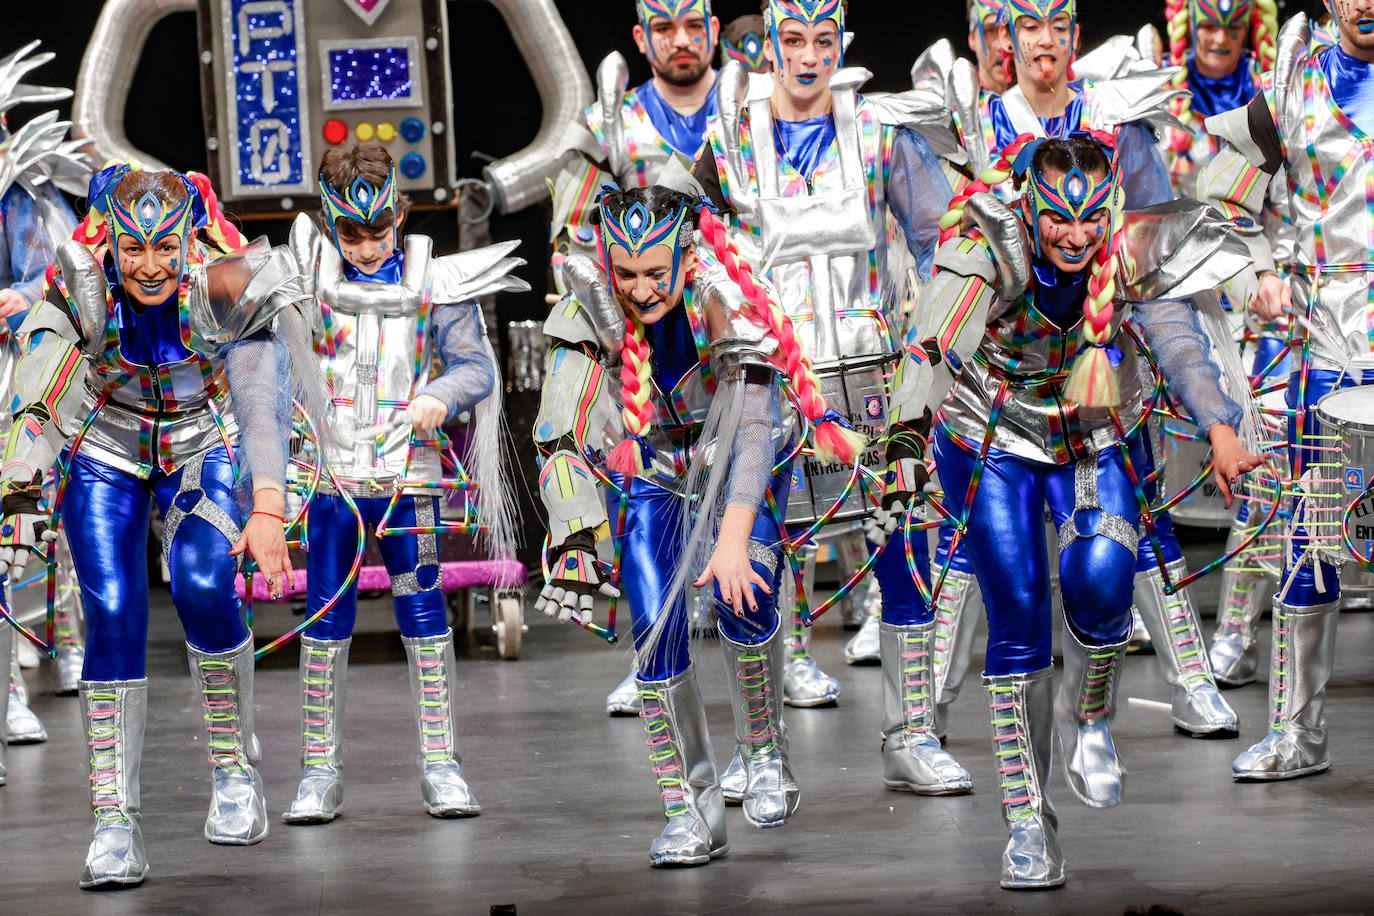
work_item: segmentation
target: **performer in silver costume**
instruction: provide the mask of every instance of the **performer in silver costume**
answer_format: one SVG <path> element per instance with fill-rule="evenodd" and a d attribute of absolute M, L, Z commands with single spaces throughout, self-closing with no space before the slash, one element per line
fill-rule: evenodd
<path fill-rule="evenodd" d="M 1107 79 L 1069 80 L 1069 69 L 1078 44 L 1077 0 L 1006 0 L 1017 74 L 1016 84 L 988 104 L 996 146 L 990 156 L 994 159 L 1020 135 L 1063 138 L 1078 130 L 1116 130 L 1120 174 L 1127 208 L 1137 209 L 1171 200 L 1175 195 L 1156 138 L 1161 131 L 1180 126 L 1170 108 L 1183 91 L 1172 85 L 1176 70 L 1155 67 L 1139 50 L 1140 41 L 1124 36 L 1094 55 L 1097 64 L 1110 52 Z M 1171 720 L 1177 730 L 1193 736 L 1233 736 L 1238 733 L 1238 717 L 1218 692 L 1205 652 L 1201 627 L 1188 590 L 1168 596 L 1154 545 L 1157 540 L 1172 582 L 1187 575 L 1186 564 L 1167 513 L 1156 517 L 1156 538 L 1140 542 L 1134 603 L 1155 645 L 1165 677 L 1173 689 Z M 1154 451 L 1147 428 L 1132 439 L 1132 460 L 1145 479 L 1152 479 Z M 1156 488 L 1151 481 L 1143 489 L 1153 502 Z M 964 125 L 965 139 L 983 136 Z M 1218 340 L 1230 339 L 1228 330 L 1217 328 Z"/>
<path fill-rule="evenodd" d="M 748 277 L 749 293 L 729 278 L 739 260 L 701 271 L 693 240 L 699 197 L 655 185 L 647 189 L 605 190 L 598 205 L 604 260 L 600 265 L 575 255 L 564 268 L 572 292 L 554 307 L 544 329 L 551 342 L 541 408 L 533 433 L 542 454 L 540 491 L 549 514 L 548 582 L 536 607 L 590 626 L 596 594 L 619 595 L 606 565 L 612 536 L 619 538 L 621 586 L 629 603 L 638 658 L 636 681 L 651 760 L 669 823 L 649 851 L 652 866 L 701 865 L 727 852 L 724 805 L 689 647 L 684 597 L 688 584 L 715 587 L 721 643 L 729 660 L 736 742 L 746 747 L 743 813 L 756 828 L 780 827 L 794 812 L 801 796 L 788 762 L 780 689 L 783 643 L 777 600 L 783 564 L 779 527 L 767 508 L 767 493 L 785 506 L 790 470 L 777 365 L 786 366 L 814 423 L 830 426 L 794 333 L 773 337 L 768 329 L 786 327 L 786 317 L 767 301 L 772 294 Z M 726 253 L 725 226 L 702 211 L 713 249 Z M 608 503 L 622 505 L 623 530 L 611 531 Z M 623 496 L 608 492 L 601 480 L 613 481 Z"/>
<path fill-rule="evenodd" d="M 1219 481 L 1225 485 L 1260 462 L 1235 437 L 1244 412 L 1220 387 L 1221 371 L 1209 360 L 1210 344 L 1183 297 L 1210 297 L 1212 309 L 1221 309 L 1212 289 L 1248 266 L 1246 252 L 1200 204 L 1180 202 L 1121 215 L 1120 157 L 1106 134 L 1016 142 L 1012 173 L 1025 175 L 1030 187 L 1013 210 L 986 191 L 992 180 L 955 199 L 951 232 L 967 228 L 938 249 L 935 278 L 923 289 L 917 314 L 930 316 L 928 329 L 911 328 L 894 389 L 888 458 L 893 462 L 921 462 L 932 411 L 937 411 L 934 450 L 947 505 L 967 526 L 965 538 L 988 610 L 989 636 L 985 674 L 1001 783 L 1001 809 L 1010 834 L 1002 862 L 1001 886 L 1014 889 L 1056 887 L 1065 881 L 1055 815 L 1047 794 L 1053 730 L 1064 752 L 1069 785 L 1084 804 L 1103 808 L 1120 802 L 1125 770 L 1117 756 L 1110 731 L 1124 651 L 1131 629 L 1130 601 L 1141 515 L 1125 458 L 1129 430 L 1141 421 L 1143 393 L 1136 370 L 1136 344 L 1122 326 L 1131 321 L 1141 330 L 1179 398 L 1211 433 Z M 1064 674 L 1056 697 L 1052 687 L 1050 573 L 1042 521 L 1047 503 L 1059 530 L 1059 570 L 1065 614 Z M 890 477 L 883 515 L 904 511 L 920 493 L 920 475 Z M 1248 398 L 1246 378 L 1238 371 L 1230 383 L 1237 397 Z"/>
<path fill-rule="evenodd" d="M 867 438 L 877 438 L 887 420 L 886 377 L 896 358 L 899 308 L 910 273 L 928 277 L 941 214 L 951 193 L 938 152 L 959 157 L 942 91 L 871 100 L 857 91 L 872 74 L 860 68 L 843 68 L 844 5 L 838 0 L 775 0 L 764 13 L 773 74 L 748 74 L 732 63 L 720 76 L 718 113 L 708 129 L 708 147 L 695 164 L 695 175 L 736 227 L 748 261 L 765 267 L 834 401 Z M 933 734 L 933 700 L 925 670 L 935 627 L 907 566 L 905 532 L 875 560 L 874 572 L 882 592 L 881 656 L 884 677 L 883 752 L 885 786 L 921 794 L 955 794 L 970 791 L 971 779 Z M 798 486 L 809 489 L 793 498 L 788 523 L 806 527 L 835 502 L 822 488 L 832 486 L 837 497 L 850 470 L 812 461 L 799 470 Z M 866 496 L 856 492 L 833 518 L 837 524 L 856 525 L 869 513 Z M 738 791 L 742 747 L 724 778 L 727 800 Z M 880 477 L 888 469 L 878 449 L 865 448 L 864 463 Z M 910 543 L 917 568 L 925 572 L 927 553 L 924 533 Z M 903 237 L 888 244 L 890 221 Z M 930 130 L 931 141 L 909 128 L 906 124 Z"/>
<path fill-rule="evenodd" d="M 238 555 L 251 555 L 277 594 L 291 575 L 281 520 L 293 390 L 306 405 L 315 404 L 298 370 L 309 372 L 307 332 L 291 307 L 304 298 L 290 254 L 260 240 L 248 246 L 220 210 L 205 176 L 145 171 L 117 162 L 93 176 L 88 193 L 92 211 L 55 256 L 52 286 L 24 321 L 14 418 L 0 475 L 0 570 L 21 579 L 33 549 L 52 539 L 48 516 L 39 506 L 44 472 L 67 449 L 65 489 L 60 508 L 87 610 L 88 644 L 79 696 L 89 744 L 89 789 L 96 823 L 80 885 L 141 884 L 149 868 L 140 827 L 139 772 L 147 710 L 146 641 L 149 608 L 145 541 L 154 499 L 164 517 L 163 556 L 171 571 L 173 600 L 185 629 L 190 672 L 202 701 L 211 770 L 211 804 L 204 831 L 210 842 L 242 846 L 261 841 L 268 829 L 253 728 L 253 644 L 233 585 Z"/>
<path fill-rule="evenodd" d="M 721 29 L 708 0 L 636 0 L 638 24 L 634 28 L 634 42 L 649 64 L 654 78 L 627 92 L 628 66 L 620 52 L 613 52 L 602 61 L 596 73 L 596 102 L 587 109 L 584 122 L 571 124 L 563 141 L 562 166 L 554 185 L 552 233 L 555 283 L 561 293 L 566 291 L 561 268 L 567 257 L 575 254 L 596 259 L 596 234 L 592 221 L 598 195 L 608 182 L 621 188 L 646 187 L 655 183 L 675 152 L 693 159 L 700 150 L 708 116 L 714 113 L 716 71 L 711 67 Z M 632 669 L 606 698 L 605 709 L 612 716 L 637 714 L 641 707 Z"/>
<path fill-rule="evenodd" d="M 16 104 L 57 102 L 71 96 L 71 90 L 21 82 L 27 74 L 54 59 L 54 53 L 32 54 L 40 42 L 34 41 L 0 59 L 0 211 L 0 316 L 8 325 L 0 330 L 0 402 L 8 403 L 13 396 L 19 348 L 14 335 L 32 305 L 42 299 L 44 274 L 57 245 L 71 234 L 77 219 L 60 191 L 84 195 L 91 168 L 73 140 L 66 139 L 70 123 L 58 120 L 57 111 L 49 111 L 11 131 L 3 116 Z M 43 724 L 28 706 L 28 690 L 17 658 L 21 641 L 8 632 L 0 633 L 0 658 L 7 667 L 8 695 L 2 699 L 7 742 L 14 744 L 43 742 L 47 736 Z M 79 623 L 80 604 L 72 588 L 60 587 L 56 597 L 55 633 L 60 694 L 74 694 L 84 656 Z M 6 582 L 6 599 L 11 611 L 31 625 L 45 617 L 47 608 L 46 583 L 41 580 L 26 588 L 15 590 L 13 582 Z M 59 556 L 63 585 L 71 585 L 64 541 Z M 3 748 L 0 748 L 0 779 L 4 770 Z"/>
<path fill-rule="evenodd" d="M 1324 705 L 1335 647 L 1341 585 L 1339 569 L 1344 553 L 1337 527 L 1315 521 L 1335 498 L 1321 482 L 1320 436 L 1327 434 L 1311 409 L 1323 395 L 1338 388 L 1371 383 L 1371 269 L 1366 241 L 1374 216 L 1365 188 L 1374 167 L 1374 154 L 1362 140 L 1374 127 L 1370 63 L 1374 63 L 1374 5 L 1367 0 L 1335 0 L 1327 4 L 1340 34 L 1336 46 L 1314 42 L 1306 16 L 1291 18 L 1281 30 L 1272 85 L 1244 106 L 1209 118 L 1206 129 L 1229 144 L 1198 173 L 1198 196 L 1232 218 L 1235 231 L 1251 246 L 1260 285 L 1253 309 L 1263 321 L 1289 313 L 1301 321 L 1293 333 L 1304 355 L 1289 381 L 1287 403 L 1296 413 L 1289 430 L 1289 455 L 1296 495 L 1290 552 L 1273 606 L 1274 655 L 1269 675 L 1270 722 L 1267 736 L 1233 761 L 1232 774 L 1238 780 L 1290 779 L 1324 771 L 1330 766 Z M 1270 176 L 1283 171 L 1293 192 L 1289 201 L 1297 237 L 1296 261 L 1288 283 L 1278 276 L 1269 240 L 1262 228 L 1261 213 Z"/>
<path fill-rule="evenodd" d="M 435 432 L 460 413 L 475 411 L 473 465 L 489 535 L 481 541 L 503 556 L 511 552 L 511 525 L 500 476 L 501 400 L 494 358 L 476 301 L 479 296 L 529 288 L 509 272 L 525 262 L 508 256 L 515 242 L 437 258 L 426 235 L 400 235 L 410 204 L 396 191 L 396 165 L 382 145 L 367 143 L 325 152 L 319 171 L 326 234 L 304 213 L 296 218 L 290 243 L 314 299 L 309 315 L 328 388 L 322 451 L 330 482 L 309 504 L 305 537 L 309 545 L 307 615 L 318 613 L 345 584 L 359 537 L 378 530 L 390 507 L 387 527 L 434 529 L 440 521 L 440 499 L 407 488 L 392 506 L 400 480 L 441 483 L 442 467 Z M 470 817 L 481 812 L 462 775 L 457 742 L 455 651 L 440 579 L 438 534 L 390 532 L 377 540 L 390 577 L 396 616 L 408 659 L 413 711 L 418 724 L 422 795 L 427 813 L 437 817 Z M 302 635 L 300 657 L 302 705 L 301 776 L 297 796 L 282 818 L 288 824 L 324 823 L 336 818 L 343 800 L 342 731 L 350 646 L 357 609 L 357 582 L 353 581 L 333 608 Z M 337 485 L 353 497 L 365 528 L 362 532 Z M 430 378 L 436 354 L 445 366 L 441 375 Z"/>

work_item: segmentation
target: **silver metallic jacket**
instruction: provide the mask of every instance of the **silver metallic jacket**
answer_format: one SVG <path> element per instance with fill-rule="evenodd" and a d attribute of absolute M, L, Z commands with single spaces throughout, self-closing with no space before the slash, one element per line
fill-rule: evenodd
<path fill-rule="evenodd" d="M 1058 328 L 1036 307 L 1031 267 L 1032 245 L 1021 218 L 986 192 L 972 197 L 967 213 L 982 237 L 961 236 L 942 246 L 935 258 L 940 271 L 924 289 L 917 314 L 930 317 L 926 327 L 909 329 L 907 355 L 899 367 L 893 395 L 893 420 L 913 422 L 928 409 L 954 434 L 978 445 L 983 442 L 1000 389 L 1007 388 L 991 447 L 1033 461 L 1060 465 L 1116 444 L 1118 437 L 1107 410 L 1082 408 L 1066 399 L 1062 390 L 1081 345 L 1082 316 L 1070 327 Z M 1121 391 L 1120 420 L 1128 428 L 1140 418 L 1143 398 L 1135 345 L 1121 330 L 1128 319 L 1138 324 L 1172 386 L 1204 430 L 1217 423 L 1239 424 L 1239 410 L 1220 390 L 1220 370 L 1213 365 L 1208 340 L 1186 298 L 1206 295 L 1250 264 L 1245 247 L 1231 237 L 1227 226 L 1195 201 L 1176 201 L 1125 214 L 1124 235 L 1117 265 L 1118 298 L 1111 325 L 1121 359 L 1117 370 Z M 931 366 L 930 348 L 941 354 L 939 365 Z"/>
<path fill-rule="evenodd" d="M 301 214 L 292 226 L 290 245 L 313 296 L 309 318 L 327 385 L 324 446 L 326 463 L 353 496 L 389 495 L 391 485 L 404 476 L 410 460 L 410 479 L 438 482 L 441 470 L 439 452 L 433 448 L 411 449 L 411 425 L 405 410 L 430 379 L 435 356 L 434 338 L 426 326 L 433 306 L 471 302 L 484 295 L 529 289 L 527 284 L 510 273 L 524 261 L 508 257 L 519 242 L 509 242 L 448 256 L 432 257 L 432 240 L 412 232 L 404 238 L 404 273 L 399 285 L 345 281 L 342 259 L 334 245 L 324 238 L 308 215 Z M 489 358 L 491 352 L 480 320 L 473 328 Z"/>
<path fill-rule="evenodd" d="M 544 454 L 539 485 L 548 514 L 552 546 L 557 547 L 573 532 L 597 528 L 608 521 L 604 490 L 587 466 L 587 454 L 603 455 L 625 437 L 622 413 L 619 352 L 625 332 L 625 315 L 602 270 L 591 260 L 573 256 L 565 269 L 571 293 L 554 306 L 543 328 L 551 342 L 541 403 L 532 435 Z M 649 440 L 657 455 L 644 476 L 660 487 L 681 494 L 695 448 L 716 448 L 716 443 L 699 441 L 698 434 L 710 410 L 717 386 L 742 380 L 747 366 L 769 367 L 776 343 L 765 330 L 742 315 L 743 295 L 718 266 L 692 280 L 682 304 L 696 338 L 700 360 L 673 391 L 662 391 L 656 379 L 652 399 L 658 413 Z M 776 446 L 762 459 L 770 467 Z"/>
<path fill-rule="evenodd" d="M 1326 46 L 1313 44 L 1305 15 L 1287 21 L 1280 34 L 1272 87 L 1248 106 L 1208 118 L 1206 129 L 1229 144 L 1198 173 L 1198 196 L 1232 220 L 1236 231 L 1250 247 L 1257 273 L 1276 268 L 1275 246 L 1264 230 L 1263 208 L 1270 175 L 1286 170 L 1291 221 L 1297 234 L 1291 279 L 1295 304 L 1306 304 L 1313 368 L 1342 370 L 1351 356 L 1371 353 L 1371 323 L 1374 319 L 1374 261 L 1369 238 L 1374 237 L 1374 215 L 1366 189 L 1374 177 L 1374 149 L 1355 137 L 1339 115 L 1318 60 Z"/>
<path fill-rule="evenodd" d="M 148 366 L 129 362 L 121 355 L 119 334 L 104 267 L 85 244 L 70 240 L 59 246 L 55 259 L 61 282 L 31 311 L 19 330 L 29 341 L 20 363 L 15 415 L 41 404 L 49 415 L 31 435 L 13 435 L 2 477 L 7 481 L 52 465 L 61 447 L 90 419 L 79 451 L 118 470 L 147 479 L 155 470 L 170 474 L 207 449 L 232 441 L 237 434 L 222 348 L 272 329 L 280 312 L 305 299 L 294 261 L 285 248 L 271 248 L 263 238 L 230 255 L 191 270 L 189 305 L 181 316 L 181 337 L 190 355 L 178 362 Z M 264 478 L 281 485 L 284 468 L 259 468 Z M 246 277 L 247 283 L 234 301 L 217 291 L 236 287 Z"/>

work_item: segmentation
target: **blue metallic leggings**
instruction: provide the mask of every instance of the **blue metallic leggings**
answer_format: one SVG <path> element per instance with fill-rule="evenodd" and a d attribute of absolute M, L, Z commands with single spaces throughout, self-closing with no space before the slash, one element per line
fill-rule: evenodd
<path fill-rule="evenodd" d="M 687 614 L 683 595 L 670 607 L 664 607 L 682 548 L 682 498 L 644 479 L 632 479 L 622 547 L 621 586 L 629 605 L 637 654 L 638 678 L 651 682 L 664 681 L 687 670 L 690 663 Z M 743 608 L 743 617 L 721 602 L 718 588 L 716 594 L 720 630 L 725 637 L 739 644 L 759 644 L 767 641 L 779 628 L 776 598 L 784 567 L 776 524 L 766 506 L 760 506 L 750 538 L 773 553 L 775 568 L 771 571 L 757 560 L 751 561 L 755 571 L 771 585 L 772 595 L 753 588 L 758 611 Z M 784 510 L 791 468 L 785 468 L 774 476 L 771 487 L 780 506 Z M 646 650 L 646 637 L 665 612 L 670 616 L 660 634 Z"/>
<path fill-rule="evenodd" d="M 1100 453 L 1096 475 L 1098 509 L 1075 510 L 1075 468 L 1027 461 L 994 449 L 989 455 L 971 512 L 964 541 L 981 587 L 989 624 L 986 674 L 997 676 L 1035 672 L 1051 666 L 1052 627 L 1049 561 L 1043 520 L 1046 504 L 1058 528 L 1072 517 L 1080 533 L 1096 532 L 1104 512 L 1133 522 L 1140 516 L 1118 447 Z M 1088 645 L 1110 645 L 1122 641 L 1129 632 L 1132 585 L 1135 566 L 1135 551 L 1099 533 L 1076 539 L 1059 553 L 1060 581 L 1067 620 L 1078 638 Z M 935 457 L 951 507 L 959 507 L 972 479 L 976 457 L 960 447 L 942 427 L 935 436 Z"/>
<path fill-rule="evenodd" d="M 409 638 L 439 636 L 448 631 L 446 604 L 440 586 L 441 572 L 435 535 L 395 534 L 376 539 L 392 584 L 394 611 L 401 634 Z M 347 575 L 357 548 L 358 523 L 342 498 L 335 495 L 318 495 L 311 503 L 308 519 L 308 581 L 307 614 L 317 613 L 340 587 Z M 337 640 L 352 636 L 357 614 L 358 591 L 356 582 L 341 597 L 335 607 L 306 632 L 312 639 Z M 402 496 L 388 524 L 394 527 L 430 527 L 436 522 L 439 501 L 431 497 Z M 374 533 L 390 497 L 355 499 L 366 530 Z M 428 520 L 417 526 L 417 511 Z"/>
<path fill-rule="evenodd" d="M 874 565 L 873 574 L 878 584 L 883 601 L 881 616 L 883 622 L 897 626 L 924 625 L 934 620 L 934 613 L 917 589 L 906 558 L 908 540 L 905 530 L 899 529 L 892 537 Z M 910 542 L 916 568 L 930 585 L 929 551 L 926 531 L 914 531 Z"/>
<path fill-rule="evenodd" d="M 1330 454 L 1315 450 L 1312 446 L 1333 446 L 1334 442 L 1314 441 L 1308 437 L 1331 434 L 1318 419 L 1314 407 L 1323 396 L 1338 388 L 1374 384 L 1374 371 L 1364 372 L 1362 379 L 1332 370 L 1313 370 L 1309 372 L 1305 391 L 1301 390 L 1299 372 L 1290 376 L 1287 394 L 1288 408 L 1296 408 L 1301 401 L 1307 408 L 1303 426 L 1305 448 L 1298 452 L 1295 424 L 1290 420 L 1288 434 L 1290 463 L 1296 477 L 1299 473 L 1299 459 L 1304 470 L 1320 462 L 1331 462 Z M 1284 602 L 1291 607 L 1312 607 L 1338 600 L 1341 592 L 1339 575 L 1336 568 L 1321 562 L 1320 589 L 1316 567 L 1309 561 L 1292 571 L 1293 565 L 1310 544 L 1307 528 L 1300 525 L 1294 531 L 1288 566 L 1280 589 L 1287 585 Z M 1329 468 L 1324 473 L 1339 473 L 1339 468 Z M 1288 585 L 1290 570 L 1294 580 Z"/>
<path fill-rule="evenodd" d="M 165 518 L 174 504 L 188 513 L 200 499 L 201 490 L 178 495 L 183 469 L 169 475 L 156 472 L 146 481 L 80 454 L 73 460 L 61 512 L 84 602 L 87 646 L 83 675 L 86 680 L 131 680 L 145 677 L 149 603 L 147 541 L 153 499 Z M 243 644 L 249 635 L 235 588 L 236 559 L 228 555 L 232 545 L 221 531 L 198 515 L 183 518 L 172 541 L 169 560 L 173 601 L 189 643 L 205 652 L 224 652 Z M 201 473 L 202 493 L 237 521 L 241 518 L 234 494 L 234 469 L 226 449 L 219 447 L 207 453 Z"/>

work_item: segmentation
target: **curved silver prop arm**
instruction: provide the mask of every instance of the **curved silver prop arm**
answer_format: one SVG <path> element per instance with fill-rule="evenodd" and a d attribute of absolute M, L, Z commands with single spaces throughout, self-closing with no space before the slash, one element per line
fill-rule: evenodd
<path fill-rule="evenodd" d="M 172 13 L 197 10 L 197 0 L 107 0 L 102 9 L 82 60 L 73 101 L 73 120 L 77 137 L 87 141 L 87 151 L 97 168 L 113 158 L 134 161 L 155 169 L 170 168 L 130 145 L 124 130 L 124 113 L 129 90 L 148 35 L 156 23 Z"/>
<path fill-rule="evenodd" d="M 591 79 L 553 0 L 491 0 L 501 13 L 536 84 L 543 107 L 540 129 L 533 142 L 525 148 L 486 167 L 483 172 L 499 211 L 510 214 L 538 202 L 548 194 L 547 181 L 555 176 L 558 166 L 558 145 L 568 124 L 580 118 L 592 99 Z"/>

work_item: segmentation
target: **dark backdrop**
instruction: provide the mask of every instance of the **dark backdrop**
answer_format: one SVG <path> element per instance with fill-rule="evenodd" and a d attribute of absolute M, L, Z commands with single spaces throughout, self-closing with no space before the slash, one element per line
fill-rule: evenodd
<path fill-rule="evenodd" d="M 461 37 L 452 48 L 459 167 L 462 174 L 479 175 L 484 156 L 499 157 L 514 152 L 533 139 L 541 115 L 537 93 L 497 10 L 484 0 L 449 0 L 450 32 Z M 195 19 L 190 13 L 170 16 L 153 30 L 136 73 L 125 126 L 131 143 L 179 169 L 205 169 L 206 156 L 201 129 Z M 848 24 L 857 35 L 847 62 L 868 67 L 875 75 L 871 89 L 903 89 L 913 57 L 942 34 L 964 48 L 964 0 L 854 0 Z M 101 4 L 96 0 L 51 0 L 8 11 L 6 38 L 0 41 L 0 54 L 36 36 L 59 57 L 34 75 L 47 84 L 74 85 L 82 53 Z M 635 19 L 632 0 L 557 0 L 590 73 L 609 50 L 621 49 L 630 61 L 632 83 L 648 78 L 647 64 L 634 51 L 630 35 Z M 541 264 L 547 227 L 540 207 L 519 214 L 496 217 L 492 228 L 495 238 L 523 238 L 522 254 L 530 263 L 525 272 L 536 292 L 502 301 L 503 318 L 542 318 L 545 274 Z M 1162 28 L 1162 0 L 1134 4 L 1094 0 L 1079 0 L 1086 48 L 1112 33 L 1136 30 L 1149 15 Z M 438 252 L 453 250 L 456 234 L 452 212 L 418 214 L 412 228 L 434 235 Z M 759 9 L 755 0 L 716 0 L 715 9 L 722 21 Z M 249 230 L 283 238 L 284 221 L 251 223 Z M 18 124 L 42 109 L 17 108 L 9 117 Z M 1288 5 L 1297 10 L 1302 0 L 1288 0 Z"/>

